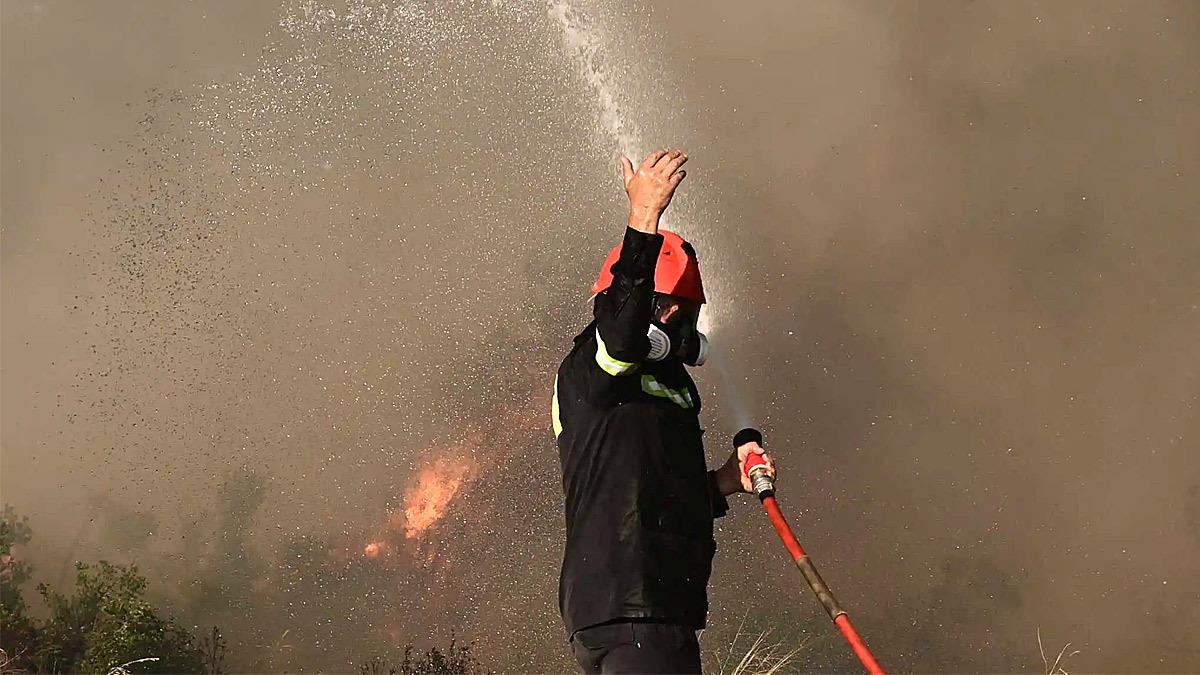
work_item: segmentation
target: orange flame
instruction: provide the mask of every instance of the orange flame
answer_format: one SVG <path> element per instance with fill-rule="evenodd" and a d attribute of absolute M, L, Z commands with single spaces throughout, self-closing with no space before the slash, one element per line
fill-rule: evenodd
<path fill-rule="evenodd" d="M 404 522 L 405 536 L 410 539 L 418 537 L 444 516 L 450 502 L 474 473 L 472 466 L 465 461 L 459 461 L 443 458 L 437 460 L 418 474 L 414 486 L 407 490 L 405 495 Z"/>

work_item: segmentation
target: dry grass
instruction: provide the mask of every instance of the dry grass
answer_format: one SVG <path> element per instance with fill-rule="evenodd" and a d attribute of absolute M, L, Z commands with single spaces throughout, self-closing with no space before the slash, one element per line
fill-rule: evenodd
<path fill-rule="evenodd" d="M 145 658 L 137 659 L 111 668 L 106 675 L 130 675 L 130 674 L 126 667 L 134 664 L 145 662 L 155 662 L 160 659 L 157 657 L 149 657 Z"/>
<path fill-rule="evenodd" d="M 720 665 L 719 675 L 775 675 L 787 672 L 785 668 L 794 662 L 796 656 L 806 648 L 809 642 L 808 640 L 790 649 L 781 642 L 770 640 L 770 630 L 761 631 L 751 642 L 748 647 L 742 647 L 745 620 L 744 617 Z M 746 649 L 740 656 L 736 656 L 742 648 Z M 749 632 L 744 635 L 749 639 Z M 732 662 L 737 657 L 736 663 Z"/>
<path fill-rule="evenodd" d="M 0 674 L 6 675 L 25 672 L 22 670 L 10 666 L 20 654 L 18 652 L 17 657 L 10 657 L 4 649 L 0 648 Z"/>
<path fill-rule="evenodd" d="M 1075 655 L 1079 654 L 1081 650 L 1074 650 L 1068 654 L 1067 651 L 1072 644 L 1068 641 L 1062 648 L 1052 664 L 1047 657 L 1044 649 L 1039 627 L 1037 630 L 1037 637 L 1039 649 L 1044 666 L 1044 671 L 1046 675 L 1069 675 L 1069 671 L 1065 670 L 1066 660 Z"/>

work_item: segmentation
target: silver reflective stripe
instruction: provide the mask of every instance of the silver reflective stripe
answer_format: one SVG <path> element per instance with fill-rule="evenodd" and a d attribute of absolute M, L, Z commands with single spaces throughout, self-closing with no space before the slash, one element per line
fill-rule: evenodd
<path fill-rule="evenodd" d="M 629 373 L 637 368 L 637 364 L 623 361 L 613 358 L 608 352 L 606 346 L 597 328 L 596 333 L 597 348 L 595 359 L 600 368 L 610 375 L 617 376 Z"/>
<path fill-rule="evenodd" d="M 676 390 L 665 387 L 652 375 L 646 374 L 641 376 L 641 387 L 644 392 L 655 396 L 669 399 L 684 409 L 688 409 L 694 407 L 694 401 L 690 395 L 690 391 L 686 389 L 680 390 Z"/>
<path fill-rule="evenodd" d="M 552 420 L 552 426 L 556 439 L 561 433 L 563 428 L 561 423 L 557 387 L 557 374 L 553 386 L 553 390 L 551 406 Z"/>

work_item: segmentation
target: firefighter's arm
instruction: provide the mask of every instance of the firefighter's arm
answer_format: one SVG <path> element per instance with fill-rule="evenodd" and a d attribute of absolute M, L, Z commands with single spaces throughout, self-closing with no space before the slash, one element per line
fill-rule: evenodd
<path fill-rule="evenodd" d="M 720 483 L 716 470 L 708 470 L 709 491 L 709 495 L 713 519 L 723 517 L 729 509 L 729 505 L 725 495 L 721 490 Z"/>
<path fill-rule="evenodd" d="M 611 286 L 596 297 L 594 306 L 597 334 L 596 363 L 609 375 L 618 376 L 632 373 L 649 352 L 650 345 L 647 333 L 652 314 L 655 265 L 663 242 L 663 235 L 646 233 L 627 227 L 619 258 L 612 267 L 613 279 Z"/>
<path fill-rule="evenodd" d="M 680 150 L 660 150 L 650 154 L 636 171 L 628 158 L 622 157 L 623 181 L 630 203 L 630 212 L 619 259 L 612 267 L 613 281 L 610 287 L 597 296 L 594 307 L 597 330 L 597 347 L 596 362 L 608 374 L 616 376 L 632 373 L 651 350 L 647 334 L 652 314 L 655 266 L 663 243 L 663 237 L 658 234 L 658 222 L 686 173 L 679 168 L 687 161 L 687 156 Z"/>

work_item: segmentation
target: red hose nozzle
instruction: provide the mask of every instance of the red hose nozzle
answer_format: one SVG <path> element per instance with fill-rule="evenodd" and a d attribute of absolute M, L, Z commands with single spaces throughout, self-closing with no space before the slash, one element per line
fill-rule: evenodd
<path fill-rule="evenodd" d="M 756 452 L 752 452 L 747 455 L 742 467 L 745 474 L 751 479 L 753 490 L 756 496 L 762 499 L 774 495 L 774 478 L 770 475 L 767 463 L 763 456 Z M 763 438 L 760 431 L 747 427 L 736 434 L 733 441 L 735 448 L 750 442 L 756 443 L 761 447 Z"/>
<path fill-rule="evenodd" d="M 767 462 L 757 453 L 751 453 L 746 459 L 743 469 L 752 482 L 753 492 L 761 499 L 774 495 L 774 480 L 769 472 Z"/>

